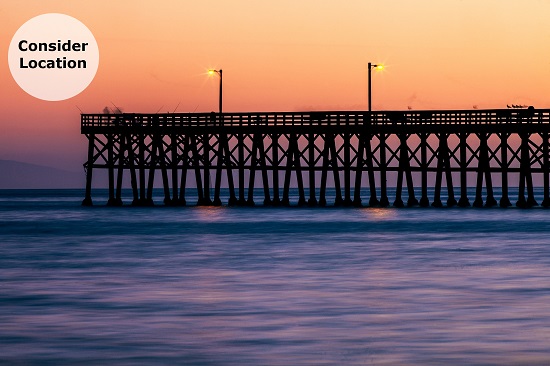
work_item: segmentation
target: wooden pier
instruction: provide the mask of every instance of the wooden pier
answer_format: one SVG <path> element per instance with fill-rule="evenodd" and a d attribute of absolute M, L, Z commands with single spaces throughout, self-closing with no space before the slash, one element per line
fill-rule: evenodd
<path fill-rule="evenodd" d="M 123 178 L 129 175 L 133 194 L 133 205 L 151 205 L 155 175 L 162 179 L 165 205 L 186 205 L 188 190 L 196 190 L 199 205 L 253 205 L 258 198 L 266 205 L 406 206 L 512 206 L 511 198 L 519 208 L 537 206 L 533 191 L 534 176 L 541 181 L 545 192 L 541 206 L 550 207 L 550 167 L 549 156 L 550 110 L 529 109 L 479 110 L 444 110 L 364 112 L 354 111 L 246 113 L 81 114 L 81 132 L 88 138 L 88 156 L 86 164 L 86 195 L 82 205 L 91 205 L 93 172 L 98 169 L 108 170 L 109 205 L 122 205 Z M 396 176 L 395 197 L 388 197 L 388 173 Z M 468 197 L 467 186 L 468 178 L 475 179 L 476 197 Z M 297 184 L 299 197 L 297 202 L 290 202 L 289 195 L 291 184 Z M 333 202 L 327 202 L 326 191 L 329 184 L 335 188 L 336 196 Z M 222 185 L 229 188 L 229 202 L 221 202 L 220 195 Z M 518 197 L 509 197 L 510 181 L 517 182 Z M 262 198 L 254 196 L 254 189 L 261 180 Z M 493 181 L 498 181 L 500 196 L 495 198 Z M 446 190 L 446 203 L 441 200 L 442 189 Z"/>

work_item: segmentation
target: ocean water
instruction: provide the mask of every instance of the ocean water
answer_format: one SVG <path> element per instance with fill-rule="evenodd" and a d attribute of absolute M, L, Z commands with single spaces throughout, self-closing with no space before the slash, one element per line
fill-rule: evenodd
<path fill-rule="evenodd" d="M 403 208 L 274 208 L 199 207 L 105 208 L 105 191 L 95 192 L 96 207 L 80 207 L 84 191 L 0 191 L 0 365 L 525 365 L 550 364 L 550 209 Z"/>

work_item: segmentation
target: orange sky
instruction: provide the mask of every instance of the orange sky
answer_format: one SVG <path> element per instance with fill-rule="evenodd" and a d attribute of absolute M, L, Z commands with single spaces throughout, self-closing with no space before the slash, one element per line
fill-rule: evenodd
<path fill-rule="evenodd" d="M 187 1 L 146 1 L 128 0 L 83 2 L 77 1 L 19 1 L 0 1 L 0 53 L 4 55 L 0 64 L 0 158 L 48 165 L 71 170 L 80 170 L 86 154 L 86 140 L 79 132 L 79 108 L 88 113 L 98 113 L 112 102 L 127 112 L 172 112 L 178 104 L 177 112 L 208 112 L 217 109 L 218 80 L 204 74 L 208 68 L 222 68 L 224 72 L 224 111 L 366 110 L 367 106 L 367 62 L 383 63 L 388 66 L 383 72 L 373 72 L 373 109 L 440 109 L 505 108 L 507 104 L 524 104 L 550 109 L 550 48 L 547 43 L 550 38 L 550 0 L 443 0 L 396 0 L 380 1 L 358 0 L 298 0 L 258 1 L 249 0 Z M 8 46 L 13 35 L 22 24 L 34 16 L 52 12 L 64 13 L 82 21 L 94 34 L 100 49 L 100 65 L 95 79 L 83 93 L 66 101 L 48 102 L 35 99 L 20 89 L 11 76 L 7 63 Z"/>

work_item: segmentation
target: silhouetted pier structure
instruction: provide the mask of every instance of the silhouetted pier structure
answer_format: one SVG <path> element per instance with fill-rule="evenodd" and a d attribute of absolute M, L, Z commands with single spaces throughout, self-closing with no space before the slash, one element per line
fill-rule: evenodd
<path fill-rule="evenodd" d="M 543 206 L 550 206 L 550 171 L 549 156 L 550 110 L 530 109 L 354 112 L 330 111 L 326 112 L 256 113 L 81 114 L 81 131 L 88 139 L 88 159 L 86 163 L 86 194 L 83 205 L 91 205 L 92 173 L 99 168 L 108 170 L 109 205 L 121 205 L 123 176 L 129 175 L 133 194 L 133 205 L 151 205 L 154 182 L 157 170 L 164 189 L 164 203 L 168 205 L 185 205 L 188 190 L 196 190 L 199 205 L 221 205 L 220 192 L 223 183 L 229 191 L 228 205 L 254 205 L 254 187 L 261 180 L 263 205 L 296 205 L 395 206 L 494 206 L 511 207 L 509 192 L 510 181 L 517 182 L 518 195 L 515 204 L 521 208 L 537 205 L 533 191 L 533 175 L 542 175 L 544 191 Z M 388 197 L 387 177 L 390 173 L 396 176 L 395 197 Z M 468 197 L 467 186 L 468 177 L 476 179 L 476 197 Z M 292 181 L 297 184 L 299 195 L 298 202 L 290 202 L 289 193 Z M 326 193 L 329 184 L 336 189 L 335 202 L 327 202 Z M 494 194 L 493 180 L 499 180 L 502 194 L 497 198 Z M 441 190 L 446 189 L 446 203 L 441 200 Z M 405 188 L 407 201 L 402 201 Z"/>

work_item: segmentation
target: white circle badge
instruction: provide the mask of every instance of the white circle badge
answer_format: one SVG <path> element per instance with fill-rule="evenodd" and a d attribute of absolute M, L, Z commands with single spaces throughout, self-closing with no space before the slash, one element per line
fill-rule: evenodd
<path fill-rule="evenodd" d="M 50 13 L 37 16 L 29 20 L 18 29 L 11 41 L 8 52 L 8 61 L 11 74 L 19 86 L 27 93 L 37 98 L 48 101 L 58 101 L 68 99 L 82 92 L 92 81 L 96 73 L 99 63 L 99 51 L 97 43 L 91 31 L 80 21 L 68 15 L 55 13 Z"/>

